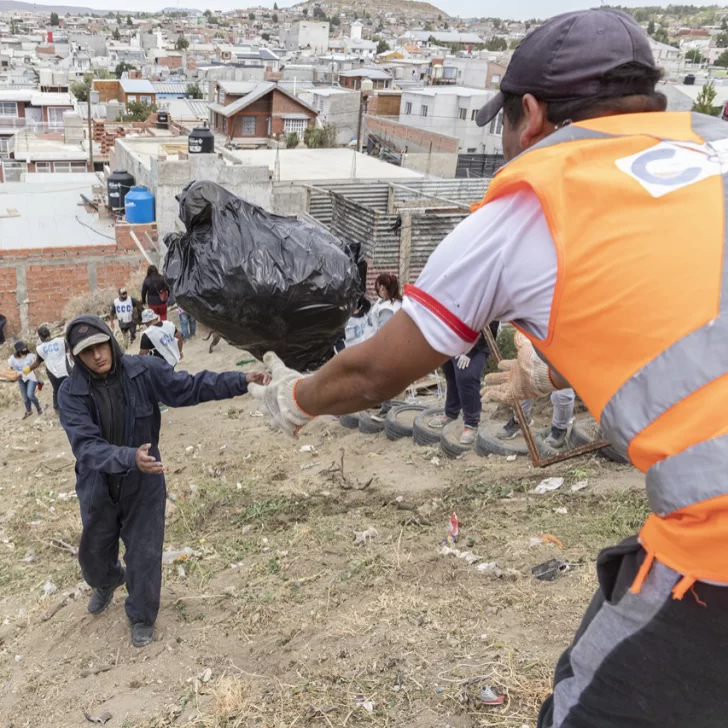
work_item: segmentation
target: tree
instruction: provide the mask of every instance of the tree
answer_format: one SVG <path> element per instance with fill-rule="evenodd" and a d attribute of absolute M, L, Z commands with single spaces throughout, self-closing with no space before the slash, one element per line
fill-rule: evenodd
<path fill-rule="evenodd" d="M 175 43 L 175 49 L 178 51 L 182 51 L 186 50 L 189 46 L 189 40 L 185 39 L 183 35 L 180 35 Z"/>
<path fill-rule="evenodd" d="M 687 51 L 685 55 L 685 60 L 694 63 L 702 63 L 704 59 L 700 49 L 695 48 Z"/>
<path fill-rule="evenodd" d="M 520 39 L 514 39 L 510 41 L 509 47 L 511 50 L 515 50 L 520 44 Z"/>
<path fill-rule="evenodd" d="M 202 99 L 203 95 L 202 91 L 197 83 L 189 83 L 186 88 L 186 97 L 193 99 Z"/>
<path fill-rule="evenodd" d="M 717 93 L 712 81 L 703 86 L 692 108 L 693 111 L 714 116 L 718 116 L 721 110 L 719 106 L 712 105 Z M 722 54 L 717 63 L 720 61 L 723 56 L 727 56 L 723 65 L 728 65 L 728 50 Z"/>
<path fill-rule="evenodd" d="M 58 13 L 54 12 L 51 12 L 50 17 L 50 25 L 53 26 L 59 26 L 60 23 Z"/>
<path fill-rule="evenodd" d="M 117 28 L 119 27 L 115 28 L 112 34 L 112 39 L 116 41 L 120 41 L 121 39 L 121 35 L 119 29 Z"/>
<path fill-rule="evenodd" d="M 134 70 L 134 66 L 122 60 L 116 67 L 114 71 L 114 75 L 118 78 L 122 78 L 123 74 L 131 70 Z"/>
<path fill-rule="evenodd" d="M 434 29 L 431 23 L 426 23 L 423 28 L 426 31 L 433 31 Z"/>
<path fill-rule="evenodd" d="M 142 122 L 147 120 L 152 113 L 156 113 L 157 109 L 156 104 L 150 104 L 145 101 L 131 101 L 126 104 L 127 113 L 121 116 L 123 121 L 132 122 Z"/>
<path fill-rule="evenodd" d="M 272 22 L 276 25 L 279 21 L 278 14 L 274 12 L 271 17 Z"/>
<path fill-rule="evenodd" d="M 728 31 L 728 20 L 724 17 L 721 22 L 721 30 L 724 31 Z"/>
<path fill-rule="evenodd" d="M 209 19 L 211 16 L 212 18 L 212 12 L 210 9 L 206 9 L 202 15 Z"/>
<path fill-rule="evenodd" d="M 504 38 L 499 36 L 495 36 L 487 41 L 485 45 L 487 51 L 503 51 L 507 50 L 508 46 L 507 42 Z"/>
<path fill-rule="evenodd" d="M 667 31 L 664 27 L 660 27 L 654 34 L 654 39 L 659 42 L 666 44 L 670 43 L 669 42 L 669 37 Z"/>
<path fill-rule="evenodd" d="M 654 35 L 656 29 L 654 20 L 650 19 L 647 26 L 647 34 L 651 36 Z"/>
<path fill-rule="evenodd" d="M 133 26 L 133 23 L 131 15 L 127 15 L 126 21 L 126 25 L 129 26 Z"/>
<path fill-rule="evenodd" d="M 437 45 L 437 40 L 434 35 L 430 35 L 428 38 L 427 44 L 430 46 Z"/>
<path fill-rule="evenodd" d="M 274 10 L 278 10 L 279 9 L 277 3 L 278 2 L 274 2 L 273 8 Z"/>
<path fill-rule="evenodd" d="M 251 21 L 255 21 L 256 17 L 254 13 L 252 12 L 251 11 L 248 15 L 248 19 Z"/>
<path fill-rule="evenodd" d="M 303 8 L 302 13 L 304 17 L 307 17 L 308 15 L 308 8 Z"/>
<path fill-rule="evenodd" d="M 313 12 L 313 18 L 316 19 L 326 20 L 326 14 L 324 10 L 320 7 L 319 6 L 315 6 Z"/>
<path fill-rule="evenodd" d="M 70 83 L 70 90 L 73 96 L 80 102 L 87 102 L 89 93 L 92 87 L 93 79 L 93 75 L 90 73 L 85 73 L 82 81 L 78 81 Z"/>
<path fill-rule="evenodd" d="M 716 36 L 715 41 L 716 47 L 720 48 L 724 48 L 728 47 L 728 32 L 723 32 Z"/>
<path fill-rule="evenodd" d="M 726 50 L 717 58 L 714 65 L 724 67 L 728 67 L 728 50 Z"/>
<path fill-rule="evenodd" d="M 333 16 L 329 19 L 330 21 L 331 26 L 339 26 L 341 25 L 341 21 L 339 16 L 337 15 L 338 16 Z"/>
<path fill-rule="evenodd" d="M 261 35 L 262 40 L 266 41 L 270 41 L 270 34 L 266 32 L 262 32 Z"/>
<path fill-rule="evenodd" d="M 286 137 L 286 149 L 293 149 L 297 148 L 300 142 L 299 135 L 295 132 L 289 132 Z"/>
<path fill-rule="evenodd" d="M 319 128 L 309 126 L 304 132 L 304 142 L 308 148 L 332 148 L 336 146 L 336 126 L 332 124 L 326 124 Z"/>
<path fill-rule="evenodd" d="M 378 42 L 376 52 L 378 54 L 384 53 L 390 50 L 389 44 L 383 39 L 379 39 Z"/>

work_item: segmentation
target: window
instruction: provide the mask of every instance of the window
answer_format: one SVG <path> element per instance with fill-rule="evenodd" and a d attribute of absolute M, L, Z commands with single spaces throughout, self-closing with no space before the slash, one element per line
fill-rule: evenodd
<path fill-rule="evenodd" d="M 405 112 L 404 110 L 405 115 L 410 115 L 412 111 L 412 103 L 410 102 L 406 102 L 405 105 Z"/>
<path fill-rule="evenodd" d="M 421 106 L 420 115 L 423 117 L 427 117 L 428 113 L 428 107 L 427 105 L 423 105 Z"/>
<path fill-rule="evenodd" d="M 71 173 L 71 162 L 54 162 L 53 165 L 54 169 L 52 170 L 56 173 Z"/>
<path fill-rule="evenodd" d="M 467 153 L 476 153 L 477 151 L 477 147 L 475 148 L 469 148 L 467 149 Z"/>
<path fill-rule="evenodd" d="M 49 107 L 48 110 L 48 121 L 50 126 L 57 127 L 63 127 L 63 115 L 65 111 L 70 111 L 72 109 Z"/>
<path fill-rule="evenodd" d="M 256 116 L 241 116 L 241 128 L 242 126 L 241 135 L 244 136 L 256 136 Z"/>
<path fill-rule="evenodd" d="M 495 85 L 500 83 L 501 77 L 499 74 L 494 74 L 491 79 L 491 84 Z"/>
<path fill-rule="evenodd" d="M 221 87 L 218 92 L 218 101 L 220 104 L 224 104 L 225 100 L 225 93 L 224 91 Z"/>
<path fill-rule="evenodd" d="M 0 137 L 0 158 L 9 158 L 10 152 L 14 151 L 14 137 Z"/>
<path fill-rule="evenodd" d="M 471 121 L 475 121 L 477 117 L 478 110 L 476 109 L 477 110 L 472 110 L 471 115 Z"/>
<path fill-rule="evenodd" d="M 51 162 L 36 162 L 35 169 L 36 173 L 51 173 Z"/>
<path fill-rule="evenodd" d="M 501 110 L 498 114 L 491 122 L 489 128 L 489 133 L 501 136 L 503 128 L 503 111 Z"/>
<path fill-rule="evenodd" d="M 6 116 L 17 117 L 17 103 L 13 102 L 0 102 L 0 116 Z"/>
<path fill-rule="evenodd" d="M 460 107 L 462 108 L 459 108 L 459 119 L 462 120 L 466 120 L 467 116 L 467 110 L 468 109 Z"/>
<path fill-rule="evenodd" d="M 152 100 L 151 96 L 147 95 L 142 95 L 139 97 L 141 102 L 144 103 L 151 104 Z"/>
<path fill-rule="evenodd" d="M 304 133 L 308 125 L 308 119 L 284 119 L 284 132 L 287 134 L 293 132 L 295 132 L 300 135 Z"/>

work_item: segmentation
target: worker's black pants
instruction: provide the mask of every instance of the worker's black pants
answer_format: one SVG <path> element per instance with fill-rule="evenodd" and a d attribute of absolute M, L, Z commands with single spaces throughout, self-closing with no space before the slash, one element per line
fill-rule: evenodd
<path fill-rule="evenodd" d="M 52 387 L 53 396 L 52 397 L 53 409 L 58 411 L 58 401 L 57 396 L 61 385 L 67 378 L 67 376 L 59 378 L 55 377 L 50 371 L 47 371 L 47 374 Z"/>
<path fill-rule="evenodd" d="M 121 566 L 119 560 L 119 538 L 125 545 L 126 582 L 128 593 L 126 613 L 131 623 L 153 624 L 157 617 L 160 601 L 165 515 L 166 491 L 163 476 L 136 474 L 122 479 L 118 504 L 113 502 L 105 482 L 99 478 L 89 493 L 85 492 L 84 483 L 77 486 L 83 527 L 79 551 L 79 560 L 85 581 L 93 588 L 108 587 L 118 583 L 121 575 Z"/>
<path fill-rule="evenodd" d="M 655 561 L 638 595 L 628 591 L 646 554 L 634 537 L 601 552 L 596 563 L 600 585 L 572 644 L 557 663 L 553 693 L 542 706 L 537 728 L 725 728 L 728 722 L 728 588 L 698 582 L 681 600 L 673 599 L 671 591 L 681 575 Z"/>
<path fill-rule="evenodd" d="M 442 369 L 445 375 L 447 384 L 445 408 L 445 414 L 452 419 L 457 419 L 462 409 L 464 422 L 467 427 L 477 428 L 480 422 L 482 406 L 480 390 L 482 384 L 481 380 L 488 352 L 474 352 L 470 358 L 470 362 L 465 369 L 457 369 L 457 357 L 449 360 L 443 364 Z"/>

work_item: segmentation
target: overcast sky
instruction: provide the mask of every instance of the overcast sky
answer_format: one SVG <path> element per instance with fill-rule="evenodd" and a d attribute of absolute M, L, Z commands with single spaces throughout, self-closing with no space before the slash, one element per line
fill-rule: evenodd
<path fill-rule="evenodd" d="M 517 19 L 542 18 L 573 10 L 584 9 L 598 5 L 598 0 L 433 0 L 433 4 L 446 10 L 449 14 L 464 17 L 497 17 Z M 191 0 L 128 0 L 122 2 L 118 0 L 69 0 L 66 4 L 74 4 L 101 9 L 117 9 L 121 7 L 133 11 L 148 11 L 152 8 L 175 7 L 221 10 L 229 10 L 247 6 L 246 0 L 206 0 L 202 3 Z M 638 6 L 647 4 L 647 0 L 614 0 L 613 4 L 619 4 L 625 6 Z M 295 4 L 297 0 L 278 0 L 279 8 Z M 273 7 L 273 0 L 259 0 L 260 5 Z M 48 1 L 48 5 L 61 4 Z M 650 0 L 650 4 L 660 4 Z"/>

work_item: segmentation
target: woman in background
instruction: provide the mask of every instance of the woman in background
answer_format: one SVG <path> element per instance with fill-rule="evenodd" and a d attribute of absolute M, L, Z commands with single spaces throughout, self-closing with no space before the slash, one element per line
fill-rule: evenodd
<path fill-rule="evenodd" d="M 35 393 L 38 380 L 35 373 L 28 368 L 36 362 L 36 355 L 29 352 L 28 348 L 23 341 L 19 341 L 14 344 L 15 352 L 8 360 L 8 364 L 11 369 L 19 373 L 18 384 L 25 407 L 24 419 L 32 415 L 32 404 L 37 408 L 38 415 L 42 414 L 42 409 Z"/>
<path fill-rule="evenodd" d="M 169 291 L 163 276 L 159 272 L 156 266 L 150 265 L 147 270 L 147 274 L 142 286 L 141 295 L 142 304 L 147 306 L 155 312 L 161 321 L 166 321 L 167 315 L 167 304 L 169 297 Z"/>
<path fill-rule="evenodd" d="M 395 274 L 382 273 L 377 278 L 375 282 L 374 289 L 378 297 L 378 299 L 373 306 L 370 315 L 370 319 L 372 326 L 372 333 L 376 333 L 402 306 L 402 297 L 400 292 L 398 278 Z"/>

